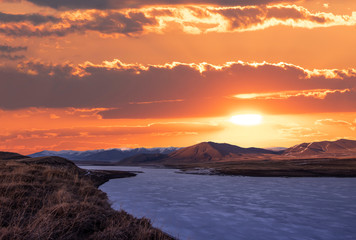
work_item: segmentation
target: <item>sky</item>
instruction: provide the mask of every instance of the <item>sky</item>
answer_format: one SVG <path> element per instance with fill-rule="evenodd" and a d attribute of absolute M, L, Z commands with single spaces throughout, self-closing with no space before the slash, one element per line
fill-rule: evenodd
<path fill-rule="evenodd" d="M 0 150 L 28 154 L 44 150 L 77 150 L 148 147 L 185 147 L 205 141 L 224 142 L 244 147 L 288 147 L 304 142 L 356 138 L 356 0 L 134 0 L 0 0 Z M 247 114 L 258 116 L 262 120 L 253 126 L 248 118 L 244 125 L 230 120 Z"/>

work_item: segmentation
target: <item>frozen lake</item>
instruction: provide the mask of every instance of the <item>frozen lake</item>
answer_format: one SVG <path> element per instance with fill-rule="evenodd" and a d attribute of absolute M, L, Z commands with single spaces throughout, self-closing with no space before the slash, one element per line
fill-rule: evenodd
<path fill-rule="evenodd" d="M 278 178 L 223 176 L 210 176 L 183 174 L 178 174 L 172 169 L 156 169 L 132 167 L 113 167 L 85 166 L 89 169 L 132 170 L 144 171 L 136 177 L 110 180 L 99 188 L 106 192 L 115 209 L 122 209 L 137 217 L 146 217 L 152 220 L 154 226 L 180 239 L 191 239 L 200 240 L 213 239 L 250 240 L 299 239 L 306 240 L 310 239 L 337 240 L 356 239 L 356 178 Z"/>

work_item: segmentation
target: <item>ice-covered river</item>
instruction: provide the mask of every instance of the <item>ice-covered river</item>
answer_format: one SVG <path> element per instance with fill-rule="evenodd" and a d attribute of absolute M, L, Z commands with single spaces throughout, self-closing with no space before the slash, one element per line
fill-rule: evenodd
<path fill-rule="evenodd" d="M 209 239 L 254 240 L 294 239 L 303 240 L 313 239 L 332 240 L 356 240 L 356 178 L 279 178 L 195 175 L 175 173 L 174 169 L 158 169 L 127 167 L 87 167 L 82 168 L 120 170 L 136 170 L 145 172 L 135 177 L 110 180 L 99 188 L 106 192 L 115 209 L 122 209 L 137 217 L 146 217 L 152 220 L 153 225 L 180 239 L 186 239 L 205 240 Z"/>

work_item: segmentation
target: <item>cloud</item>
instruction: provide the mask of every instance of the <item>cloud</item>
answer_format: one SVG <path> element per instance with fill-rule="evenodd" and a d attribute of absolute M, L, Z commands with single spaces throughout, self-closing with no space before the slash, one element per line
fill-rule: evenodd
<path fill-rule="evenodd" d="M 11 53 L 21 51 L 26 51 L 27 49 L 27 47 L 23 46 L 15 46 L 17 47 L 6 45 L 1 45 L 0 43 L 0 52 L 7 53 Z"/>
<path fill-rule="evenodd" d="M 303 127 L 290 127 L 292 128 L 279 129 L 278 131 L 282 136 L 290 138 L 291 137 L 303 138 L 318 137 L 327 136 L 328 134 L 315 130 L 311 128 Z"/>
<path fill-rule="evenodd" d="M 37 14 L 11 14 L 0 12 L 0 23 L 16 23 L 27 22 L 32 24 L 36 26 L 36 25 L 40 25 L 48 22 L 55 23 L 60 21 L 61 20 L 53 16 L 47 15 Z"/>
<path fill-rule="evenodd" d="M 14 60 L 18 60 L 23 59 L 26 57 L 23 55 L 18 55 L 4 54 L 0 54 L 0 59 Z"/>
<path fill-rule="evenodd" d="M 62 12 L 57 16 L 34 14 L 14 14 L 0 13 L 0 33 L 8 36 L 27 37 L 64 36 L 70 34 L 80 34 L 88 32 L 95 32 L 105 36 L 116 37 L 122 35 L 136 36 L 149 33 L 161 33 L 169 30 L 173 26 L 184 33 L 191 34 L 199 34 L 213 32 L 239 32 L 260 30 L 279 25 L 312 29 L 313 28 L 337 26 L 356 26 L 356 11 L 349 15 L 337 15 L 330 13 L 319 12 L 313 13 L 302 7 L 293 5 L 273 5 L 271 6 L 222 7 L 202 6 L 156 7 L 136 9 L 112 10 L 86 10 L 68 11 Z"/>
<path fill-rule="evenodd" d="M 356 122 L 350 122 L 343 120 L 325 119 L 320 119 L 315 121 L 315 125 L 331 126 L 335 126 L 348 127 L 352 130 L 354 131 L 356 128 Z"/>
<path fill-rule="evenodd" d="M 321 120 L 316 120 L 315 123 L 317 125 L 328 125 L 345 126 L 351 126 L 354 124 L 343 120 L 326 119 L 319 119 Z"/>
<path fill-rule="evenodd" d="M 19 60 L 25 58 L 25 56 L 23 55 L 15 55 L 13 54 L 14 52 L 25 51 L 27 50 L 27 47 L 23 46 L 15 46 L 15 47 L 7 45 L 0 45 L 0 59 L 15 60 Z"/>
<path fill-rule="evenodd" d="M 61 139 L 73 139 L 86 138 L 84 139 L 103 137 L 113 137 L 118 136 L 148 134 L 154 136 L 171 136 L 192 135 L 196 135 L 200 133 L 217 131 L 222 129 L 222 126 L 202 123 L 198 124 L 179 122 L 174 122 L 160 123 L 158 122 L 145 125 L 131 126 L 124 125 L 112 126 L 81 127 L 45 129 L 23 130 L 14 131 L 9 133 L 0 135 L 0 141 L 6 143 L 12 141 L 20 140 L 43 139 L 53 139 L 57 141 Z"/>
<path fill-rule="evenodd" d="M 143 0 L 135 0 L 137 1 L 123 0 L 118 1 L 116 0 L 28 0 L 28 1 L 40 6 L 44 6 L 53 8 L 58 9 L 110 9 L 133 8 L 139 8 L 144 6 L 165 5 L 208 5 L 231 6 L 238 6 L 261 5 L 285 2 L 298 2 L 298 0 L 236 0 L 149 0 L 151 1 Z M 8 2 L 17 2 L 20 0 L 5 0 Z"/>
<path fill-rule="evenodd" d="M 343 70 L 314 70 L 312 75 L 309 70 L 290 64 L 231 62 L 221 65 L 214 65 L 206 63 L 197 64 L 177 63 L 157 65 L 125 64 L 118 60 L 106 61 L 101 64 L 95 64 L 88 62 L 78 65 L 65 64 L 61 65 L 46 64 L 34 61 L 27 61 L 20 64 L 15 68 L 0 66 L 0 109 L 19 109 L 31 107 L 95 109 L 92 113 L 98 114 L 105 118 L 146 118 L 207 117 L 226 116 L 239 109 L 259 109 L 267 113 L 286 114 L 291 113 L 330 112 L 349 112 L 356 111 L 356 73 L 355 69 Z M 252 92 L 256 94 L 277 93 L 287 93 L 288 97 L 277 98 L 245 99 L 230 97 Z"/>
<path fill-rule="evenodd" d="M 285 99 L 293 97 L 303 96 L 306 97 L 310 97 L 318 99 L 324 99 L 326 98 L 328 94 L 341 93 L 349 92 L 352 90 L 348 89 L 337 89 L 333 90 L 327 89 L 312 89 L 310 90 L 288 91 L 275 92 L 263 93 L 252 93 L 238 94 L 234 96 L 235 98 L 242 99 Z"/>
<path fill-rule="evenodd" d="M 147 17 L 144 13 L 130 11 L 125 13 L 110 11 L 103 11 L 90 10 L 83 12 L 66 12 L 62 14 L 60 18 L 52 16 L 43 16 L 42 20 L 35 18 L 36 19 L 29 18 L 33 15 L 13 15 L 7 14 L 9 17 L 2 19 L 0 14 L 0 23 L 4 22 L 8 24 L 0 25 L 0 33 L 10 36 L 44 37 L 47 36 L 64 36 L 73 33 L 84 33 L 88 31 L 94 31 L 103 34 L 121 34 L 128 35 L 139 34 L 144 31 L 144 27 L 154 25 L 156 24 L 156 19 Z"/>
<path fill-rule="evenodd" d="M 60 117 L 58 115 L 54 114 L 50 114 L 50 119 L 59 119 Z"/>

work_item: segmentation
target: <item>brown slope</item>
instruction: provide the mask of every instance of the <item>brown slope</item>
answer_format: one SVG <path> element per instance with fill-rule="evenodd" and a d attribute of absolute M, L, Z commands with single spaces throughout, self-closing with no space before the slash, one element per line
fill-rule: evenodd
<path fill-rule="evenodd" d="M 322 156 L 328 155 L 333 156 L 352 156 L 356 155 L 356 141 L 354 140 L 340 139 L 336 141 L 326 141 L 306 143 L 299 144 L 292 147 L 284 151 L 283 155 L 299 157 Z"/>
<path fill-rule="evenodd" d="M 224 143 L 204 142 L 192 146 L 180 149 L 169 154 L 167 160 L 166 158 L 165 163 L 174 163 L 179 162 L 183 163 L 204 162 L 221 161 L 236 160 L 243 157 L 247 155 L 255 155 L 272 154 L 276 154 L 276 152 L 264 149 L 258 148 L 244 148 Z"/>

